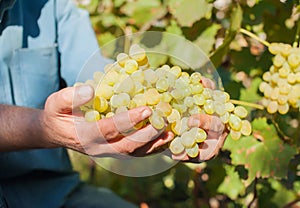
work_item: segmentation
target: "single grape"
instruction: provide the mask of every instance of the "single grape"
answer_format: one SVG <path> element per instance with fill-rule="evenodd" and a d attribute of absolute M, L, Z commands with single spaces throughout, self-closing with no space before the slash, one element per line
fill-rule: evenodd
<path fill-rule="evenodd" d="M 196 142 L 195 139 L 194 135 L 193 135 L 188 131 L 186 132 L 184 132 L 181 136 L 181 142 L 185 148 L 189 148 L 193 146 L 195 143 Z"/>
<path fill-rule="evenodd" d="M 240 106 L 236 106 L 234 110 L 234 114 L 241 118 L 245 118 L 248 114 L 248 112 L 244 107 Z"/>
<path fill-rule="evenodd" d="M 244 136 L 248 136 L 250 135 L 252 131 L 252 127 L 250 122 L 247 120 L 242 120 L 242 126 L 240 131 L 242 135 L 243 134 Z"/>
<path fill-rule="evenodd" d="M 136 94 L 132 99 L 136 104 L 136 106 L 146 106 L 147 102 L 145 95 L 146 94 L 142 94 L 143 93 L 139 94 Z"/>
<path fill-rule="evenodd" d="M 144 72 L 141 70 L 136 70 L 138 71 L 134 71 L 131 75 L 131 78 L 136 82 L 140 82 L 142 85 L 145 79 L 144 78 Z"/>
<path fill-rule="evenodd" d="M 184 105 L 188 107 L 192 107 L 194 104 L 194 98 L 189 96 L 187 97 L 185 97 L 184 100 Z"/>
<path fill-rule="evenodd" d="M 226 112 L 224 115 L 220 116 L 221 121 L 225 124 L 229 122 L 230 114 L 229 112 Z"/>
<path fill-rule="evenodd" d="M 288 57 L 288 63 L 292 68 L 296 68 L 300 63 L 300 57 L 299 52 L 297 53 L 291 53 Z"/>
<path fill-rule="evenodd" d="M 167 120 L 169 123 L 173 123 L 179 120 L 180 120 L 181 116 L 178 110 L 174 109 L 173 108 L 170 114 L 170 115 L 167 116 Z"/>
<path fill-rule="evenodd" d="M 196 105 L 201 106 L 205 104 L 206 100 L 204 96 L 205 95 L 199 94 L 193 96 L 194 102 Z"/>
<path fill-rule="evenodd" d="M 129 60 L 129 56 L 127 54 L 123 53 L 119 53 L 117 56 L 117 63 L 122 67 L 124 67 L 127 60 Z"/>
<path fill-rule="evenodd" d="M 188 156 L 192 158 L 194 158 L 198 156 L 199 154 L 199 148 L 197 144 L 193 144 L 195 145 L 189 148 L 186 148 L 185 150 Z"/>
<path fill-rule="evenodd" d="M 200 94 L 202 93 L 204 89 L 202 84 L 200 83 L 196 83 L 198 84 L 192 84 L 190 85 L 191 91 L 191 92 L 193 95 Z"/>
<path fill-rule="evenodd" d="M 286 104 L 278 105 L 278 112 L 283 115 L 287 113 L 289 111 L 289 107 L 288 103 L 284 103 Z"/>
<path fill-rule="evenodd" d="M 274 66 L 278 67 L 278 68 L 282 66 L 286 60 L 285 59 L 281 54 L 276 54 L 273 61 Z"/>
<path fill-rule="evenodd" d="M 163 92 L 167 91 L 169 87 L 169 83 L 167 79 L 165 78 L 159 78 L 156 83 L 156 88 L 159 92 Z"/>
<path fill-rule="evenodd" d="M 233 112 L 235 108 L 234 104 L 233 104 L 230 102 L 226 102 L 225 105 L 225 110 L 228 112 Z"/>
<path fill-rule="evenodd" d="M 189 133 L 193 136 L 191 137 L 195 138 L 195 142 L 200 143 L 206 140 L 207 136 L 207 134 L 203 129 L 196 127 L 195 127 L 191 129 L 190 128 Z"/>
<path fill-rule="evenodd" d="M 236 131 L 239 131 L 240 130 L 242 126 L 242 122 L 240 118 L 237 116 L 233 114 L 231 114 L 229 118 L 229 124 L 231 128 L 232 129 Z"/>
<path fill-rule="evenodd" d="M 225 104 L 219 101 L 214 101 L 213 104 L 214 102 L 213 106 L 214 105 L 215 112 L 220 116 L 224 115 L 227 111 L 226 112 Z"/>
<path fill-rule="evenodd" d="M 240 138 L 242 135 L 243 134 L 239 131 L 238 131 L 231 129 L 230 131 L 230 135 L 232 139 L 236 140 L 240 139 Z"/>
<path fill-rule="evenodd" d="M 197 84 L 201 82 L 202 76 L 199 72 L 194 72 L 190 77 L 192 85 L 193 84 Z"/>
<path fill-rule="evenodd" d="M 204 105 L 204 110 L 206 113 L 211 115 L 212 114 L 215 112 L 215 108 L 214 103 L 212 100 L 206 100 L 206 103 Z"/>
<path fill-rule="evenodd" d="M 276 101 L 273 101 L 269 102 L 269 103 L 267 107 L 267 111 L 271 114 L 273 114 L 277 112 L 278 108 L 278 103 Z"/>
<path fill-rule="evenodd" d="M 126 72 L 126 73 L 131 74 L 136 71 L 138 70 L 138 65 L 137 61 L 133 60 L 134 59 L 130 59 L 126 61 L 125 64 L 124 68 Z"/>
<path fill-rule="evenodd" d="M 85 120 L 89 122 L 94 122 L 100 120 L 100 113 L 98 111 L 94 110 L 89 110 L 85 112 Z"/>
<path fill-rule="evenodd" d="M 100 83 L 95 90 L 95 95 L 99 97 L 102 97 L 108 100 L 112 97 L 114 93 L 113 91 L 113 87 L 103 83 Z"/>
<path fill-rule="evenodd" d="M 172 112 L 172 107 L 169 103 L 165 102 L 159 102 L 155 107 L 156 111 L 160 116 L 165 117 L 169 116 Z"/>
<path fill-rule="evenodd" d="M 152 88 L 148 89 L 145 93 L 145 96 L 147 104 L 148 105 L 155 105 L 159 103 L 160 101 L 160 95 L 158 91 L 154 88 Z"/>
<path fill-rule="evenodd" d="M 175 155 L 177 155 L 181 153 L 185 150 L 185 148 L 182 144 L 181 142 L 181 138 L 179 137 L 175 137 L 171 142 L 169 146 L 171 152 Z"/>
<path fill-rule="evenodd" d="M 94 109 L 101 113 L 106 111 L 108 108 L 108 103 L 106 99 L 105 98 L 96 96 L 94 99 L 93 106 Z"/>
<path fill-rule="evenodd" d="M 143 60 L 147 58 L 146 55 L 146 53 L 144 49 L 142 48 L 137 44 L 133 44 L 133 46 L 132 44 L 129 50 L 129 56 L 138 62 L 143 62 Z"/>
<path fill-rule="evenodd" d="M 165 126 L 165 121 L 162 116 L 161 116 L 156 112 L 154 111 L 150 117 L 149 116 L 149 120 L 152 126 L 157 129 L 163 129 Z"/>
<path fill-rule="evenodd" d="M 177 78 L 181 76 L 182 71 L 180 67 L 178 66 L 174 66 L 170 68 L 169 66 L 169 68 L 171 73 L 175 75 Z"/>

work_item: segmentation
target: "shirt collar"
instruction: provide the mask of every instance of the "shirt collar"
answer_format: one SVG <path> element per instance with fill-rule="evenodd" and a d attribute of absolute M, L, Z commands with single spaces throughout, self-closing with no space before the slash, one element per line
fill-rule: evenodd
<path fill-rule="evenodd" d="M 14 4 L 16 0 L 0 0 L 0 23 L 1 23 L 3 16 L 4 12 L 8 9 L 12 8 L 12 7 Z"/>

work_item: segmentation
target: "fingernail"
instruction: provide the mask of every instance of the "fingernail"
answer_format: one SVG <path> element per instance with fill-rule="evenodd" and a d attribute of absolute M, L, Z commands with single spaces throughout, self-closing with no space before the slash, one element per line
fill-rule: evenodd
<path fill-rule="evenodd" d="M 78 96 L 84 99 L 87 98 L 91 98 L 93 93 L 93 90 L 91 86 L 87 85 L 83 85 L 79 87 L 78 86 L 78 90 L 77 92 Z"/>
<path fill-rule="evenodd" d="M 144 109 L 144 111 L 142 113 L 142 119 L 145 119 L 149 117 L 152 113 L 153 112 L 149 109 L 148 108 Z"/>
<path fill-rule="evenodd" d="M 188 124 L 190 127 L 199 127 L 200 125 L 200 120 L 197 118 L 190 118 Z"/>

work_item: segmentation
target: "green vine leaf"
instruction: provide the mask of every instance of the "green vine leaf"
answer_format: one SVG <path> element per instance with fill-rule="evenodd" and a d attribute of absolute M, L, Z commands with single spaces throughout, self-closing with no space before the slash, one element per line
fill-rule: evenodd
<path fill-rule="evenodd" d="M 188 0 L 190 1 L 182 0 L 168 0 L 167 3 L 169 10 L 169 11 L 176 19 L 179 24 L 179 25 L 184 26 L 191 27 L 194 23 L 202 18 L 204 18 L 206 15 L 211 13 L 212 8 L 212 4 L 208 3 L 204 0 Z"/>
<path fill-rule="evenodd" d="M 167 12 L 167 11 L 166 7 L 161 4 L 159 0 L 150 0 L 152 1 L 146 0 L 139 0 L 135 1 L 129 1 L 123 6 L 120 9 L 123 14 L 125 14 L 131 18 L 127 21 L 131 24 L 134 24 L 138 26 L 142 26 L 142 25 L 151 23 L 156 20 L 162 18 Z"/>
<path fill-rule="evenodd" d="M 240 100 L 242 100 L 248 102 L 252 102 L 254 103 L 259 101 L 260 99 L 261 101 L 261 97 L 258 93 L 258 90 L 259 86 L 262 81 L 260 77 L 259 79 L 258 77 L 254 79 L 253 79 L 249 88 L 242 88 L 240 92 Z"/>
<path fill-rule="evenodd" d="M 204 30 L 200 35 L 194 42 L 197 45 L 202 49 L 204 53 L 208 55 L 211 50 L 212 50 L 215 43 L 215 37 L 217 33 L 221 27 L 219 24 L 213 24 L 213 25 Z"/>
<path fill-rule="evenodd" d="M 230 197 L 229 198 L 233 200 L 237 199 L 239 195 L 243 195 L 245 193 L 245 189 L 246 189 L 242 181 L 239 176 L 238 172 L 235 171 L 235 167 L 233 166 L 226 165 L 225 167 L 226 173 L 227 174 L 224 179 L 224 180 L 220 185 L 218 188 L 218 192 L 221 193 L 225 194 Z M 230 188 L 233 187 L 235 188 Z"/>
<path fill-rule="evenodd" d="M 276 190 L 274 196 L 270 199 L 268 199 L 279 207 L 285 207 L 286 204 L 290 202 L 295 200 L 297 197 L 297 193 L 292 190 L 287 189 L 283 184 L 278 181 L 271 178 L 269 178 L 269 181 L 271 185 L 272 189 Z"/>
<path fill-rule="evenodd" d="M 249 174 L 248 178 L 250 182 L 256 177 L 267 178 L 267 177 L 282 178 L 286 178 L 288 167 L 289 162 L 294 156 L 297 152 L 295 147 L 285 144 L 278 136 L 275 128 L 272 124 L 268 124 L 266 118 L 255 119 L 252 123 L 254 136 L 244 137 L 237 141 L 234 141 L 230 138 L 228 138 L 223 148 L 230 150 L 231 152 L 232 163 L 235 165 L 244 165 L 247 170 L 248 170 Z M 261 140 L 255 139 L 257 138 Z"/>
<path fill-rule="evenodd" d="M 119 7 L 123 5 L 126 1 L 127 0 L 114 0 L 114 5 L 115 7 Z"/>
<path fill-rule="evenodd" d="M 182 35 L 183 32 L 182 32 L 181 28 L 180 28 L 175 20 L 171 20 L 171 21 L 170 25 L 166 27 L 166 31 L 170 33 L 178 35 Z"/>

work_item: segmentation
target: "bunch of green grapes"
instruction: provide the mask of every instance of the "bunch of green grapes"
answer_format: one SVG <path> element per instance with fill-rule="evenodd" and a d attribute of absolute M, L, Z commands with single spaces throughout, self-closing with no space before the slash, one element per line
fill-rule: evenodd
<path fill-rule="evenodd" d="M 244 107 L 234 105 L 230 100 L 229 94 L 223 91 L 211 89 L 203 86 L 202 81 L 202 76 L 199 72 L 195 72 L 190 75 L 182 70 L 179 66 L 172 66 L 164 65 L 154 70 L 150 68 L 145 50 L 135 43 L 130 47 L 129 54 L 122 53 L 118 54 L 116 63 L 107 65 L 104 69 L 105 73 L 98 71 L 94 73 L 94 80 L 86 80 L 86 84 L 92 85 L 95 90 L 95 95 L 93 100 L 81 107 L 87 121 L 96 121 L 100 119 L 110 117 L 117 113 L 123 112 L 139 106 L 149 106 L 153 111 L 149 119 L 136 125 L 136 129 L 141 128 L 149 123 L 157 129 L 169 128 L 175 135 L 175 139 L 169 145 L 170 149 L 173 154 L 181 154 L 184 150 L 191 157 L 196 157 L 199 153 L 198 145 L 207 139 L 207 130 L 198 127 L 188 128 L 188 118 L 194 114 L 206 114 L 218 116 L 229 130 L 233 139 L 238 139 L 243 135 L 250 135 L 252 130 L 250 122 L 245 119 L 248 113 Z"/>
<path fill-rule="evenodd" d="M 282 43 L 272 43 L 269 47 L 269 51 L 274 55 L 273 64 L 268 71 L 263 74 L 263 81 L 260 85 L 259 90 L 265 95 L 261 103 L 266 107 L 268 112 L 272 114 L 278 112 L 281 114 L 287 114 L 290 108 L 299 108 L 300 104 L 300 48 L 293 47 L 290 45 Z"/>

